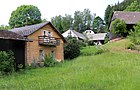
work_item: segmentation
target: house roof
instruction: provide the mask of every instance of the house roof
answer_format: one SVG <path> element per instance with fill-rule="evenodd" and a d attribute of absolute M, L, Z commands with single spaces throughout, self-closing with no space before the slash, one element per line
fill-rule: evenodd
<path fill-rule="evenodd" d="M 64 42 L 66 42 L 66 41 L 59 31 L 55 28 L 51 22 L 46 22 L 38 24 L 22 27 L 16 28 L 9 30 L 13 32 L 14 32 L 23 36 L 28 36 L 32 34 L 41 28 L 48 24 L 49 24 L 54 28 L 55 32 L 57 32 L 59 36 L 63 39 Z"/>
<path fill-rule="evenodd" d="M 86 38 L 84 35 L 80 33 L 75 31 L 76 30 L 72 30 L 74 34 L 75 33 L 79 38 L 83 39 L 87 39 Z"/>
<path fill-rule="evenodd" d="M 140 22 L 140 12 L 130 12 L 120 11 L 116 11 L 113 13 L 112 20 L 112 21 L 117 18 L 121 20 L 124 20 L 126 24 L 136 24 L 139 20 Z"/>
<path fill-rule="evenodd" d="M 105 40 L 105 37 L 107 33 L 99 33 L 97 34 L 92 34 L 88 36 L 89 40 L 89 41 L 96 40 Z"/>
<path fill-rule="evenodd" d="M 87 38 L 82 34 L 74 30 L 68 30 L 62 34 L 64 37 L 67 37 L 69 33 L 73 34 L 71 33 L 75 34 L 70 36 L 74 37 L 77 37 L 84 40 L 85 39 Z"/>
<path fill-rule="evenodd" d="M 6 39 L 17 40 L 21 40 L 26 41 L 28 40 L 24 37 L 18 34 L 11 31 L 5 30 L 0 30 L 0 39 Z"/>

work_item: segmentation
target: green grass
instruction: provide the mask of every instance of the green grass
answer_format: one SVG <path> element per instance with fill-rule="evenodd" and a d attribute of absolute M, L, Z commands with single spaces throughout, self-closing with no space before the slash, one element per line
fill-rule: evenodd
<path fill-rule="evenodd" d="M 1 77 L 0 80 L 0 90 L 138 90 L 140 87 L 139 82 L 140 84 L 140 57 L 139 53 L 135 53 L 129 52 L 125 49 L 126 43 L 130 41 L 127 40 L 123 40 L 115 42 L 107 44 L 102 48 L 108 49 L 111 51 L 107 52 L 106 52 L 102 54 L 96 55 L 93 53 L 96 48 L 91 46 L 92 47 L 87 47 L 82 49 L 82 55 L 75 59 L 74 60 L 65 62 L 55 67 L 47 68 L 41 68 L 29 70 L 26 70 L 25 73 L 21 74 L 16 73 L 9 76 Z M 86 55 L 83 53 L 87 53 L 91 54 L 87 56 L 83 56 Z"/>

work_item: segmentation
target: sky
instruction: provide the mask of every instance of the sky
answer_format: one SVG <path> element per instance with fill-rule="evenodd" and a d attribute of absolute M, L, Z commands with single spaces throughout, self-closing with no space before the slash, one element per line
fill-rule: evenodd
<path fill-rule="evenodd" d="M 117 3 L 118 1 L 121 2 L 124 0 L 1 0 L 0 3 L 0 25 L 8 25 L 8 22 L 11 15 L 12 11 L 16 10 L 16 8 L 22 5 L 33 5 L 38 7 L 42 15 L 41 18 L 44 19 L 51 20 L 51 16 L 52 17 L 59 15 L 65 16 L 63 15 L 68 14 L 73 15 L 75 11 L 83 11 L 85 8 L 90 10 L 91 12 L 91 14 L 96 13 L 96 16 L 100 16 L 103 20 L 104 16 L 105 10 L 107 6 L 107 5 L 111 4 L 110 5 Z"/>

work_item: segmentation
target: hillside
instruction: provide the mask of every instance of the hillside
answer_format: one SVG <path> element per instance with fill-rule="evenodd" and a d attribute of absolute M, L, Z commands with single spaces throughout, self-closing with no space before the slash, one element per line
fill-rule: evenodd
<path fill-rule="evenodd" d="M 115 42 L 109 43 L 102 47 L 103 48 L 110 50 L 100 55 L 93 55 L 96 48 L 91 46 L 82 49 L 82 55 L 75 59 L 71 61 L 68 61 L 58 65 L 59 66 L 48 68 L 41 68 L 29 70 L 26 71 L 22 74 L 17 74 L 19 73 L 14 74 L 11 76 L 4 77 L 0 77 L 0 90 L 51 90 L 135 90 L 139 88 L 140 78 L 140 57 L 139 53 L 133 53 L 128 51 L 130 50 L 125 50 L 126 44 L 130 41 L 125 39 Z M 85 53 L 90 53 L 85 56 L 84 52 Z"/>

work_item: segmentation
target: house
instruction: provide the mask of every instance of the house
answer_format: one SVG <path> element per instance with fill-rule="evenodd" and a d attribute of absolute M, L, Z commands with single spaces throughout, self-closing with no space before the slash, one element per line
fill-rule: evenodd
<path fill-rule="evenodd" d="M 83 32 L 85 35 L 92 34 L 96 34 L 91 30 L 87 30 Z"/>
<path fill-rule="evenodd" d="M 128 30 L 132 29 L 135 24 L 139 21 L 140 21 L 140 12 L 133 12 L 119 11 L 114 11 L 111 17 L 110 25 L 109 26 L 109 31 L 111 28 L 111 22 L 115 20 L 116 19 L 124 20 L 126 24 L 127 28 L 127 30 Z"/>
<path fill-rule="evenodd" d="M 95 34 L 92 34 L 88 35 L 88 41 L 91 41 L 97 43 L 98 42 L 102 44 L 104 44 L 105 38 L 107 34 L 108 33 L 99 33 Z"/>
<path fill-rule="evenodd" d="M 39 62 L 43 60 L 44 56 L 49 54 L 52 55 L 52 56 L 55 60 L 60 61 L 64 59 L 63 50 L 64 42 L 65 44 L 66 40 L 64 38 L 59 32 L 52 24 L 51 22 L 44 22 L 46 23 L 42 23 L 28 26 L 17 28 L 12 29 L 11 31 L 16 33 L 27 38 L 33 42 L 26 42 L 25 45 L 25 59 L 26 63 L 30 64 L 34 62 L 34 61 Z"/>
<path fill-rule="evenodd" d="M 9 50 L 13 52 L 14 53 L 15 63 L 15 67 L 17 68 L 19 64 L 22 64 L 24 68 L 25 64 L 25 45 L 26 41 L 28 41 L 26 38 L 20 35 L 10 31 L 6 30 L 0 30 L 0 51 L 9 51 Z"/>
<path fill-rule="evenodd" d="M 77 32 L 74 30 L 68 30 L 62 34 L 64 37 L 68 37 L 69 36 L 74 37 L 78 40 L 86 40 L 86 37 L 82 34 L 78 32 Z"/>

